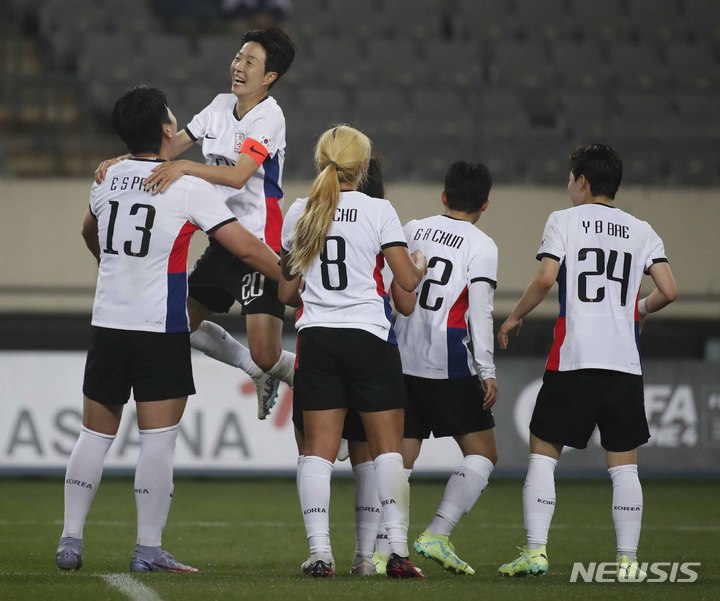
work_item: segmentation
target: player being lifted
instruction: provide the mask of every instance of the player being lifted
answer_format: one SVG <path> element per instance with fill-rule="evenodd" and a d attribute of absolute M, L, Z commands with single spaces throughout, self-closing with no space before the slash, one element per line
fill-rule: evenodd
<path fill-rule="evenodd" d="M 220 94 L 177 135 L 170 150 L 170 157 L 174 159 L 188 150 L 196 143 L 201 144 L 206 164 L 186 160 L 172 160 L 156 168 L 145 183 L 155 194 L 163 192 L 182 175 L 193 175 L 218 186 L 225 196 L 227 205 L 244 226 L 276 251 L 280 250 L 283 193 L 281 189 L 286 130 L 283 112 L 269 91 L 290 67 L 295 56 L 295 46 L 284 32 L 276 28 L 249 31 L 242 36 L 241 47 L 230 64 L 231 92 Z M 264 278 L 261 273 L 239 260 L 212 239 L 189 277 L 188 313 L 190 317 L 192 346 L 217 360 L 240 368 L 250 376 L 256 384 L 258 399 L 258 418 L 265 419 L 274 403 L 280 381 L 293 385 L 295 355 L 280 347 L 285 306 L 277 300 L 277 283 Z M 236 300 L 240 302 L 246 321 L 249 350 L 233 338 L 219 325 L 206 320 L 212 313 L 227 313 Z M 96 175 L 96 181 L 102 181 L 106 168 L 119 159 L 114 159 L 101 164 Z"/>
<path fill-rule="evenodd" d="M 498 568 L 507 577 L 546 573 L 548 569 L 546 546 L 556 501 L 554 471 L 564 446 L 584 449 L 597 424 L 613 487 L 612 513 L 616 534 L 619 579 L 638 580 L 644 578 L 636 558 L 641 526 L 643 498 L 637 467 L 637 448 L 650 438 L 644 407 L 644 396 L 638 337 L 645 317 L 674 301 L 678 292 L 661 240 L 650 225 L 614 207 L 613 201 L 622 179 L 622 162 L 615 149 L 599 143 L 577 148 L 571 155 L 568 191 L 573 207 L 550 213 L 537 257 L 541 267 L 498 332 L 498 345 L 507 349 L 509 333 L 518 333 L 523 319 L 541 302 L 557 280 L 560 310 L 543 380 L 530 425 L 530 457 L 523 493 L 524 519 L 528 542 L 517 559 Z M 649 274 L 657 288 L 638 302 L 643 272 Z"/>

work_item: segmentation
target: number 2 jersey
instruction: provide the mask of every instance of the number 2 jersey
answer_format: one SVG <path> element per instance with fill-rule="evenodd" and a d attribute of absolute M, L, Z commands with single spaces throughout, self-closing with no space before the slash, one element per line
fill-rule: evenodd
<path fill-rule="evenodd" d="M 414 312 L 408 316 L 398 315 L 395 323 L 404 374 L 433 379 L 466 378 L 477 374 L 484 379 L 496 377 L 493 355 L 493 299 L 497 276 L 498 252 L 494 241 L 470 222 L 443 215 L 408 222 L 404 228 L 410 252 L 421 249 L 428 259 L 428 271 L 417 289 L 417 302 Z"/>
<path fill-rule="evenodd" d="M 128 159 L 110 167 L 103 183 L 92 185 L 89 209 L 97 220 L 100 251 L 100 261 L 92 319 L 93 326 L 117 329 L 175 333 L 189 331 L 187 311 L 187 255 L 191 236 L 198 228 L 209 233 L 221 226 L 236 220 L 216 187 L 195 177 L 182 176 L 163 193 L 154 196 L 143 188 L 143 183 L 160 161 L 148 159 Z"/>
<path fill-rule="evenodd" d="M 236 114 L 237 99 L 232 93 L 218 95 L 209 105 L 194 117 L 185 130 L 192 139 L 200 144 L 208 165 L 235 166 L 240 154 L 248 154 L 259 166 L 241 190 L 226 186 L 217 186 L 224 193 L 227 205 L 243 226 L 270 246 L 274 251 L 279 252 L 282 223 L 282 209 L 283 193 L 281 188 L 286 142 L 286 128 L 284 114 L 274 98 L 267 97 L 242 116 Z"/>
<path fill-rule="evenodd" d="M 340 192 L 340 200 L 322 251 L 303 276 L 304 286 L 301 292 L 302 306 L 296 321 L 297 330 L 310 326 L 363 329 L 388 342 L 396 344 L 395 332 L 392 327 L 392 313 L 388 294 L 384 285 L 381 271 L 385 263 L 383 249 L 394 246 L 408 246 L 399 219 L 389 200 L 370 197 L 358 191 Z M 292 252 L 295 225 L 307 205 L 308 198 L 296 200 L 287 212 L 283 226 L 282 247 L 287 254 Z"/>
<path fill-rule="evenodd" d="M 554 332 L 554 342 L 546 364 L 546 370 L 563 371 L 591 368 L 614 370 L 638 375 L 642 373 L 639 350 L 639 320 L 637 305 L 642 277 L 654 263 L 667 261 L 662 241 L 649 224 L 613 206 L 593 202 L 554 212 L 548 218 L 537 258 L 549 257 L 561 262 L 557 280 L 560 309 Z"/>

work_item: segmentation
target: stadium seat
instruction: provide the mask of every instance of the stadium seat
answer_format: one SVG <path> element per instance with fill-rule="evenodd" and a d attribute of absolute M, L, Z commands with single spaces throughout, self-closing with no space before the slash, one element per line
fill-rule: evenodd
<path fill-rule="evenodd" d="M 364 79 L 369 70 L 367 62 L 364 58 L 364 50 L 361 41 L 352 35 L 341 35 L 329 37 L 322 37 L 312 42 L 311 53 L 302 59 L 306 63 L 305 80 L 314 84 L 330 82 L 342 85 L 353 85 Z"/>
<path fill-rule="evenodd" d="M 448 41 L 443 39 L 430 39 L 422 45 L 425 57 L 422 66 L 423 71 L 436 82 L 440 85 L 463 89 L 483 86 L 485 74 L 481 60 L 480 45 L 477 40 Z"/>
<path fill-rule="evenodd" d="M 630 18 L 633 24 L 632 29 L 634 34 L 639 38 L 654 41 L 666 42 L 679 39 L 683 36 L 684 30 L 679 3 L 675 0 L 667 0 L 658 2 L 657 0 L 627 0 Z"/>
<path fill-rule="evenodd" d="M 585 39 L 592 39 L 604 43 L 610 42 L 627 37 L 631 24 L 627 15 L 623 13 L 619 0 L 605 0 L 599 1 L 575 0 L 570 3 L 570 9 L 574 18 L 576 35 Z"/>
<path fill-rule="evenodd" d="M 551 72 L 548 53 L 544 44 L 536 42 L 504 41 L 493 45 L 491 56 L 489 60 L 490 85 L 495 88 L 511 90 L 518 89 L 533 89 L 549 85 Z"/>
<path fill-rule="evenodd" d="M 677 135 L 679 124 L 668 95 L 645 92 L 618 92 L 614 94 L 609 131 L 610 135 L 627 136 L 634 136 L 638 138 L 655 141 Z"/>
<path fill-rule="evenodd" d="M 553 79 L 561 90 L 601 90 L 607 86 L 609 76 L 606 59 L 601 51 L 600 46 L 595 40 L 577 41 L 560 40 L 553 44 L 551 55 L 552 59 Z"/>
<path fill-rule="evenodd" d="M 611 81 L 616 88 L 636 90 L 666 90 L 669 82 L 669 75 L 663 63 L 658 49 L 654 43 L 645 41 L 632 42 L 626 41 L 618 41 L 608 46 L 609 65 L 611 69 Z"/>
<path fill-rule="evenodd" d="M 562 121 L 562 125 L 572 146 L 601 141 L 607 135 L 610 119 L 610 98 L 604 93 L 580 91 L 564 91 L 559 94 L 560 104 L 559 114 Z"/>
<path fill-rule="evenodd" d="M 553 41 L 570 37 L 574 27 L 574 21 L 569 13 L 563 0 L 525 1 L 515 2 L 515 16 L 514 21 L 521 36 L 525 39 L 531 40 L 536 39 Z"/>
<path fill-rule="evenodd" d="M 720 64 L 716 59 L 713 48 L 706 39 L 695 43 L 683 41 L 670 44 L 666 50 L 668 66 L 673 90 L 691 93 L 705 93 L 720 89 Z"/>

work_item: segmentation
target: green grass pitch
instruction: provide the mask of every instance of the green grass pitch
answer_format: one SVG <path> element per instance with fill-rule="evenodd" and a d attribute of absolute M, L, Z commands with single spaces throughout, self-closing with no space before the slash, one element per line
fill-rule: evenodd
<path fill-rule="evenodd" d="M 28 479 L 0 478 L 0 601 L 78 600 L 197 601 L 247 599 L 268 601 L 371 599 L 414 600 L 570 600 L 715 600 L 720 598 L 720 570 L 714 554 L 720 541 L 720 482 L 716 480 L 645 480 L 644 485 L 645 508 L 640 557 L 641 561 L 702 562 L 696 583 L 569 583 L 572 562 L 614 561 L 614 534 L 610 512 L 611 486 L 608 480 L 558 480 L 557 505 L 549 545 L 550 572 L 542 578 L 504 579 L 496 574 L 497 566 L 516 557 L 516 547 L 524 543 L 520 480 L 493 480 L 471 514 L 464 517 L 452 537 L 459 555 L 477 569 L 475 577 L 453 576 L 431 562 L 412 555 L 428 577 L 426 581 L 389 581 L 383 577 L 360 578 L 348 576 L 354 545 L 352 479 L 334 480 L 330 527 L 339 577 L 331 580 L 314 580 L 300 574 L 299 565 L 308 553 L 293 479 L 176 479 L 174 501 L 162 546 L 202 571 L 193 575 L 152 574 L 130 575 L 127 569 L 134 544 L 135 518 L 131 479 L 106 477 L 99 489 L 85 529 L 85 566 L 78 572 L 62 573 L 53 565 L 56 546 L 62 526 L 62 481 L 58 478 Z M 411 538 L 417 535 L 428 523 L 442 495 L 444 480 L 411 480 Z"/>

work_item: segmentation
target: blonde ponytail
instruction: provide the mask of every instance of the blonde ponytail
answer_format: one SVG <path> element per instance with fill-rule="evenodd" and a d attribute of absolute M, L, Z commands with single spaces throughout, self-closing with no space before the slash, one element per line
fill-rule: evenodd
<path fill-rule="evenodd" d="M 317 143 L 315 150 L 315 162 L 318 174 L 312 185 L 307 204 L 295 227 L 293 243 L 289 264 L 292 273 L 304 273 L 323 249 L 326 236 L 330 228 L 340 200 L 340 184 L 350 184 L 354 189 L 365 176 L 371 152 L 371 141 L 361 132 L 347 125 L 340 125 L 323 133 Z"/>

